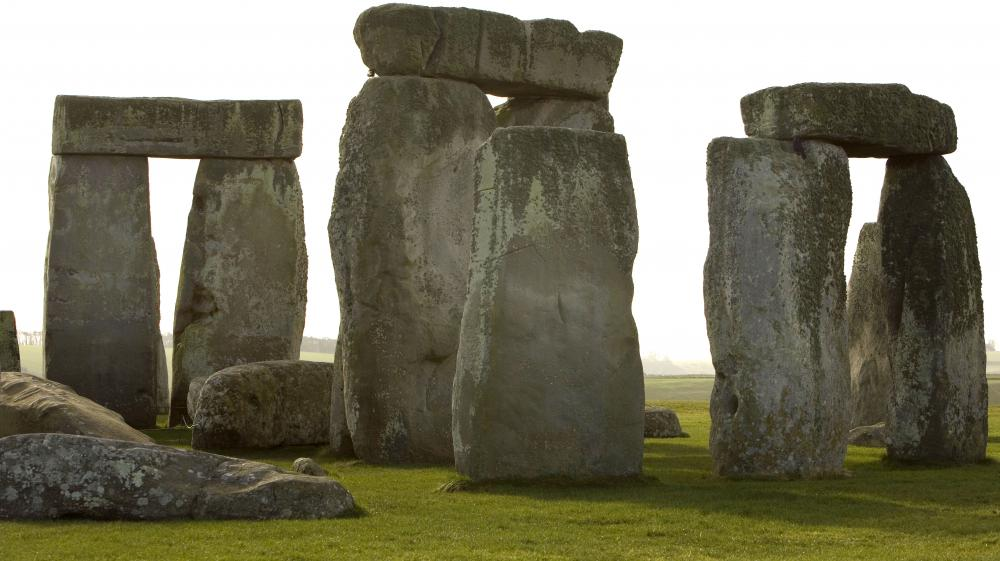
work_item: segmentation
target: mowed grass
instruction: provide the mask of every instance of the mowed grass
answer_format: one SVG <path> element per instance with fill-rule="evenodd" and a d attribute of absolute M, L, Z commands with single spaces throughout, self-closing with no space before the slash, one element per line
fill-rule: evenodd
<path fill-rule="evenodd" d="M 843 560 L 1000 560 L 1000 407 L 991 408 L 990 462 L 956 468 L 897 467 L 884 461 L 882 450 L 850 447 L 847 464 L 852 476 L 840 479 L 790 482 L 728 481 L 712 475 L 708 445 L 709 418 L 705 401 L 659 401 L 677 411 L 690 439 L 647 439 L 644 464 L 647 480 L 616 485 L 577 487 L 550 485 L 490 485 L 471 491 L 441 492 L 441 486 L 457 480 L 455 470 L 443 467 L 385 467 L 331 458 L 318 448 L 305 447 L 258 452 L 229 452 L 288 468 L 297 456 L 314 456 L 354 494 L 362 513 L 352 518 L 316 521 L 223 522 L 99 522 L 75 520 L 54 522 L 0 523 L 0 557 L 3 561 L 48 559 L 139 560 L 184 559 L 200 560 L 461 559 L 496 559 Z M 183 447 L 190 437 L 186 430 L 150 431 L 161 443 Z M 688 380 L 678 380 L 678 393 L 690 390 Z M 667 381 L 657 381 L 659 390 L 670 390 Z"/>

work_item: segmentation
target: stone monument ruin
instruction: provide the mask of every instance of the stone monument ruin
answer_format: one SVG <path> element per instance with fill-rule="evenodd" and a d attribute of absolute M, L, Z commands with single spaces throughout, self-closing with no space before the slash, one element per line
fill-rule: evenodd
<path fill-rule="evenodd" d="M 967 196 L 941 155 L 954 151 L 958 142 L 954 116 L 948 106 L 894 84 L 800 84 L 792 87 L 770 88 L 745 96 L 740 104 L 748 139 L 717 139 L 709 146 L 708 171 L 711 242 L 705 268 L 705 308 L 717 377 L 711 400 L 711 448 L 718 473 L 738 477 L 808 477 L 840 472 L 851 423 L 870 425 L 887 420 L 888 457 L 902 460 L 964 462 L 980 460 L 985 454 L 987 401 L 980 271 L 973 218 Z M 849 299 L 845 293 L 843 251 L 852 203 L 847 157 L 888 157 L 878 223 L 865 226 L 858 248 Z"/>
<path fill-rule="evenodd" d="M 21 371 L 20 354 L 17 335 L 16 320 L 14 311 L 0 311 L 0 372 L 17 372 Z"/>
<path fill-rule="evenodd" d="M 68 385 L 82 395 L 121 414 L 132 427 L 154 427 L 159 403 L 165 400 L 166 370 L 159 328 L 159 274 L 150 227 L 148 157 L 201 158 L 187 234 L 175 318 L 175 350 L 170 422 L 173 426 L 188 418 L 186 406 L 189 381 L 242 362 L 297 358 L 304 319 L 306 263 L 301 193 L 293 161 L 301 152 L 302 110 L 299 101 L 199 101 L 171 98 L 118 98 L 58 96 L 55 104 L 50 178 L 50 236 L 46 263 L 45 370 L 48 378 Z"/>

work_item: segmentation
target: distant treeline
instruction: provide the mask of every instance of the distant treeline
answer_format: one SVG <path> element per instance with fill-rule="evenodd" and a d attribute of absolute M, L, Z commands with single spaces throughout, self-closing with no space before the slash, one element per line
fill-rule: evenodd
<path fill-rule="evenodd" d="M 336 347 L 336 339 L 328 338 L 303 337 L 301 351 L 306 352 L 310 352 L 334 354 Z M 34 332 L 25 332 L 19 331 L 17 335 L 19 345 L 34 346 L 42 346 L 44 339 L 43 332 L 38 331 Z M 162 334 L 163 341 L 165 347 L 170 348 L 173 346 L 173 334 Z"/>

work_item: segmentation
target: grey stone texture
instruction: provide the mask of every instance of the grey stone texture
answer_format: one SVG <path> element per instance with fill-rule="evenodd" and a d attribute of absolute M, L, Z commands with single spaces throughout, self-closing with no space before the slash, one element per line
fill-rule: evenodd
<path fill-rule="evenodd" d="M 608 110 L 607 99 L 599 100 L 541 97 L 516 97 L 495 108 L 498 127 L 523 126 L 546 126 L 563 127 L 604 132 L 614 132 L 614 119 Z"/>
<path fill-rule="evenodd" d="M 896 460 L 964 463 L 982 460 L 986 453 L 988 396 L 981 288 L 982 281 L 974 218 L 968 196 L 942 156 L 890 158 L 887 163 L 878 220 L 883 230 L 882 262 L 886 273 L 888 326 L 892 353 L 893 391 L 888 423 L 888 456 Z"/>
<path fill-rule="evenodd" d="M 360 15 L 354 29 L 354 36 L 365 64 L 381 76 L 404 75 L 444 78 L 474 83 L 487 93 L 506 97 L 547 95 L 595 98 L 605 97 L 610 89 L 617 69 L 622 49 L 622 40 L 611 34 L 598 31 L 579 32 L 570 22 L 550 19 L 524 21 L 500 13 L 462 8 L 435 8 L 405 4 L 387 4 L 370 8 Z"/>
<path fill-rule="evenodd" d="M 91 436 L 151 444 L 152 439 L 141 432 L 128 426 L 120 415 L 86 398 L 80 396 L 70 388 L 62 384 L 19 372 L 1 372 L 0 377 L 0 437 L 29 433 L 60 433 Z"/>
<path fill-rule="evenodd" d="M 16 319 L 13 311 L 0 311 L 0 372 L 18 372 L 21 370 L 20 355 L 17 336 Z"/>
<path fill-rule="evenodd" d="M 319 463 L 312 459 L 303 457 L 295 460 L 292 467 L 294 472 L 306 475 L 320 477 L 327 477 L 328 473 Z"/>
<path fill-rule="evenodd" d="M 192 418 L 186 407 L 190 381 L 232 366 L 271 360 L 293 360 L 298 359 L 305 318 L 307 270 L 308 264 L 304 235 L 302 191 L 294 162 L 283 160 L 202 159 L 196 175 L 192 207 L 189 216 L 174 319 L 173 375 L 170 420 L 171 427 Z"/>
<path fill-rule="evenodd" d="M 331 381 L 330 418 L 329 422 L 330 432 L 328 440 L 331 453 L 337 456 L 355 456 L 350 430 L 348 426 L 344 397 L 344 370 L 341 346 L 342 334 L 339 334 L 337 343 Z"/>
<path fill-rule="evenodd" d="M 169 413 L 170 393 L 169 370 L 161 335 L 161 340 L 158 349 L 156 378 L 157 388 L 157 399 L 156 406 L 158 415 L 166 415 Z"/>
<path fill-rule="evenodd" d="M 414 77 L 371 78 L 350 104 L 340 144 L 341 158 L 329 231 L 341 311 L 340 347 L 344 374 L 344 398 L 347 422 L 357 457 L 373 463 L 452 462 L 451 401 L 459 327 L 465 296 L 472 228 L 474 152 L 494 130 L 495 117 L 487 98 L 475 85 L 455 81 Z"/>
<path fill-rule="evenodd" d="M 704 270 L 704 296 L 708 333 L 716 376 L 710 406 L 712 420 L 710 447 L 717 474 L 738 478 L 787 478 L 828 476 L 842 473 L 849 421 L 850 377 L 847 348 L 846 295 L 843 260 L 852 199 L 847 156 L 843 149 L 826 143 L 806 141 L 798 147 L 790 142 L 761 139 L 718 138 L 708 146 L 708 171 L 710 244 Z"/>
<path fill-rule="evenodd" d="M 887 436 L 885 421 L 871 425 L 865 426 L 858 426 L 850 430 L 848 440 L 850 445 L 864 447 L 885 448 Z"/>
<path fill-rule="evenodd" d="M 136 428 L 155 427 L 157 407 L 157 366 L 163 343 L 159 331 L 159 274 L 150 226 L 147 158 L 132 156 L 73 156 L 52 156 L 49 179 L 50 228 L 45 279 L 45 326 L 44 364 L 47 378 L 71 386 L 76 392 L 122 415 L 127 423 Z"/>
<path fill-rule="evenodd" d="M 673 410 L 662 407 L 650 406 L 644 407 L 644 438 L 667 438 L 688 437 L 689 435 L 683 431 L 678 416 Z"/>
<path fill-rule="evenodd" d="M 282 471 L 271 465 L 201 452 L 181 450 L 171 447 L 73 435 L 49 434 L 32 434 L 0 438 L 0 490 L 0 519 L 38 519 L 79 518 L 109 520 L 229 519 L 311 519 L 332 518 L 352 513 L 355 507 L 352 495 L 336 481 Z"/>
<path fill-rule="evenodd" d="M 911 154 L 945 154 L 955 151 L 957 144 L 957 129 L 953 112 L 950 107 L 925 96 L 914 94 L 903 84 L 804 83 L 786 87 L 771 87 L 745 96 L 740 102 L 746 134 L 750 136 L 785 140 L 802 139 L 819 140 L 842 146 L 850 157 L 886 157 Z"/>
<path fill-rule="evenodd" d="M 455 459 L 458 472 L 475 480 L 529 479 L 551 477 L 579 479 L 637 476 L 642 470 L 644 388 L 636 328 L 631 312 L 633 289 L 631 274 L 638 238 L 636 211 L 625 139 L 615 134 L 550 127 L 499 127 L 477 155 L 475 222 L 468 297 L 463 315 L 453 401 Z"/>
<path fill-rule="evenodd" d="M 262 362 L 240 365 L 224 369 L 208 377 L 201 389 L 197 404 L 192 435 L 192 447 L 197 449 L 252 448 L 269 448 L 283 446 L 326 444 L 330 436 L 331 379 L 335 366 L 331 363 L 290 360 Z"/>
<path fill-rule="evenodd" d="M 281 100 L 203 101 L 175 98 L 121 98 L 60 95 L 56 97 L 53 121 L 52 154 L 102 154 L 135 155 L 171 158 L 272 158 L 293 159 L 301 155 L 303 116 L 301 102 L 297 100 Z"/>
<path fill-rule="evenodd" d="M 848 288 L 847 311 L 850 369 L 851 373 L 851 427 L 872 425 L 886 421 L 892 394 L 892 377 L 886 303 L 886 279 L 882 264 L 882 229 L 878 223 L 865 223 L 860 233 Z"/>

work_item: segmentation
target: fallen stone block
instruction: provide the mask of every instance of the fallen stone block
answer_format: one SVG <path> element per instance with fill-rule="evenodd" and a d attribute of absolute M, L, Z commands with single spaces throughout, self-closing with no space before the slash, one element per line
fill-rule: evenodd
<path fill-rule="evenodd" d="M 305 321 L 307 258 L 304 234 L 302 191 L 294 162 L 283 160 L 202 159 L 198 169 L 186 236 L 174 322 L 174 344 L 170 426 L 191 421 L 191 412 L 187 411 L 189 384 L 196 379 L 235 365 L 272 360 L 297 360 Z"/>
<path fill-rule="evenodd" d="M 910 154 L 947 154 L 955 151 L 957 144 L 957 128 L 951 107 L 925 96 L 914 94 L 905 86 L 897 84 L 804 83 L 786 87 L 772 87 L 745 96 L 740 102 L 746 134 L 750 136 L 786 140 L 819 140 L 840 146 L 852 157 L 886 157 Z"/>
<path fill-rule="evenodd" d="M 63 384 L 18 372 L 2 372 L 0 376 L 0 437 L 31 433 L 63 433 L 146 443 L 152 442 L 151 438 L 127 425 L 120 415 L 78 394 Z"/>
<path fill-rule="evenodd" d="M 340 352 L 344 376 L 344 404 L 354 450 L 359 458 L 372 463 L 440 462 L 453 462 L 451 427 L 451 404 L 459 326 L 466 293 L 475 184 L 473 165 L 475 151 L 495 128 L 495 116 L 486 96 L 473 84 L 412 76 L 369 79 L 349 107 L 341 142 L 341 164 L 328 231 L 341 309 Z"/>
<path fill-rule="evenodd" d="M 615 134 L 551 127 L 499 127 L 477 156 L 475 224 L 468 296 L 463 315 L 452 410 L 456 467 L 460 473 L 474 480 L 526 479 L 552 477 L 581 479 L 639 476 L 642 468 L 644 388 L 636 328 L 631 311 L 633 287 L 631 274 L 638 238 L 635 204 L 625 139 Z"/>
<path fill-rule="evenodd" d="M 337 517 L 353 513 L 355 506 L 353 497 L 342 485 L 330 479 L 285 472 L 271 465 L 201 452 L 180 450 L 171 447 L 73 435 L 49 434 L 32 434 L 0 438 L 0 490 L 0 519 L 28 520 L 37 519 L 78 518 L 106 520 L 233 519 L 316 519 Z"/>
<path fill-rule="evenodd" d="M 49 179 L 50 226 L 45 281 L 45 370 L 47 378 L 68 385 L 79 394 L 122 415 L 128 424 L 139 429 L 156 426 L 158 365 L 162 344 L 159 328 L 159 274 L 150 223 L 148 164 L 144 156 L 79 156 L 52 156 Z"/>
<path fill-rule="evenodd" d="M 683 431 L 677 414 L 672 410 L 661 407 L 648 406 L 644 408 L 644 438 L 667 438 L 688 437 L 689 435 Z"/>
<path fill-rule="evenodd" d="M 878 220 L 883 229 L 882 256 L 886 279 L 886 295 L 893 381 L 892 399 L 887 422 L 889 457 L 896 460 L 965 463 L 983 460 L 987 444 L 988 391 L 985 370 L 984 312 L 981 291 L 982 279 L 974 218 L 968 195 L 941 156 L 890 158 L 887 163 Z"/>
<path fill-rule="evenodd" d="M 718 138 L 708 146 L 708 169 L 710 244 L 704 270 L 704 298 L 708 333 L 716 376 L 710 404 L 711 418 L 710 448 L 717 474 L 730 477 L 775 478 L 817 477 L 841 474 L 846 451 L 850 396 L 850 374 L 847 349 L 846 292 L 843 261 L 852 199 L 847 157 L 843 149 L 826 143 L 805 141 L 799 147 L 790 142 L 761 139 Z"/>
<path fill-rule="evenodd" d="M 298 458 L 293 463 L 293 470 L 294 472 L 306 475 L 320 477 L 328 477 L 328 472 L 317 462 L 310 458 Z"/>
<path fill-rule="evenodd" d="M 848 440 L 850 445 L 863 447 L 886 448 L 886 432 L 885 423 L 881 422 L 870 426 L 859 426 L 850 430 Z"/>
<path fill-rule="evenodd" d="M 288 360 L 253 363 L 226 368 L 208 377 L 201 389 L 194 418 L 191 446 L 196 449 L 263 448 L 327 443 L 330 435 L 331 379 L 335 365 L 329 363 Z"/>
<path fill-rule="evenodd" d="M 78 154 L 100 154 L 135 155 L 170 158 L 266 158 L 295 159 L 301 154 L 303 117 L 301 102 L 297 100 L 277 100 L 203 101 L 175 98 L 121 98 L 60 95 L 56 98 L 53 122 L 52 152 L 57 155 Z"/>
<path fill-rule="evenodd" d="M 607 96 L 617 70 L 622 48 L 622 40 L 611 34 L 598 31 L 579 32 L 570 22 L 550 19 L 523 21 L 500 13 L 462 8 L 436 8 L 404 4 L 387 4 L 368 9 L 359 16 L 353 33 L 365 64 L 380 76 L 405 75 L 444 78 L 474 83 L 487 93 L 505 97 L 549 95 L 600 99 Z"/>

